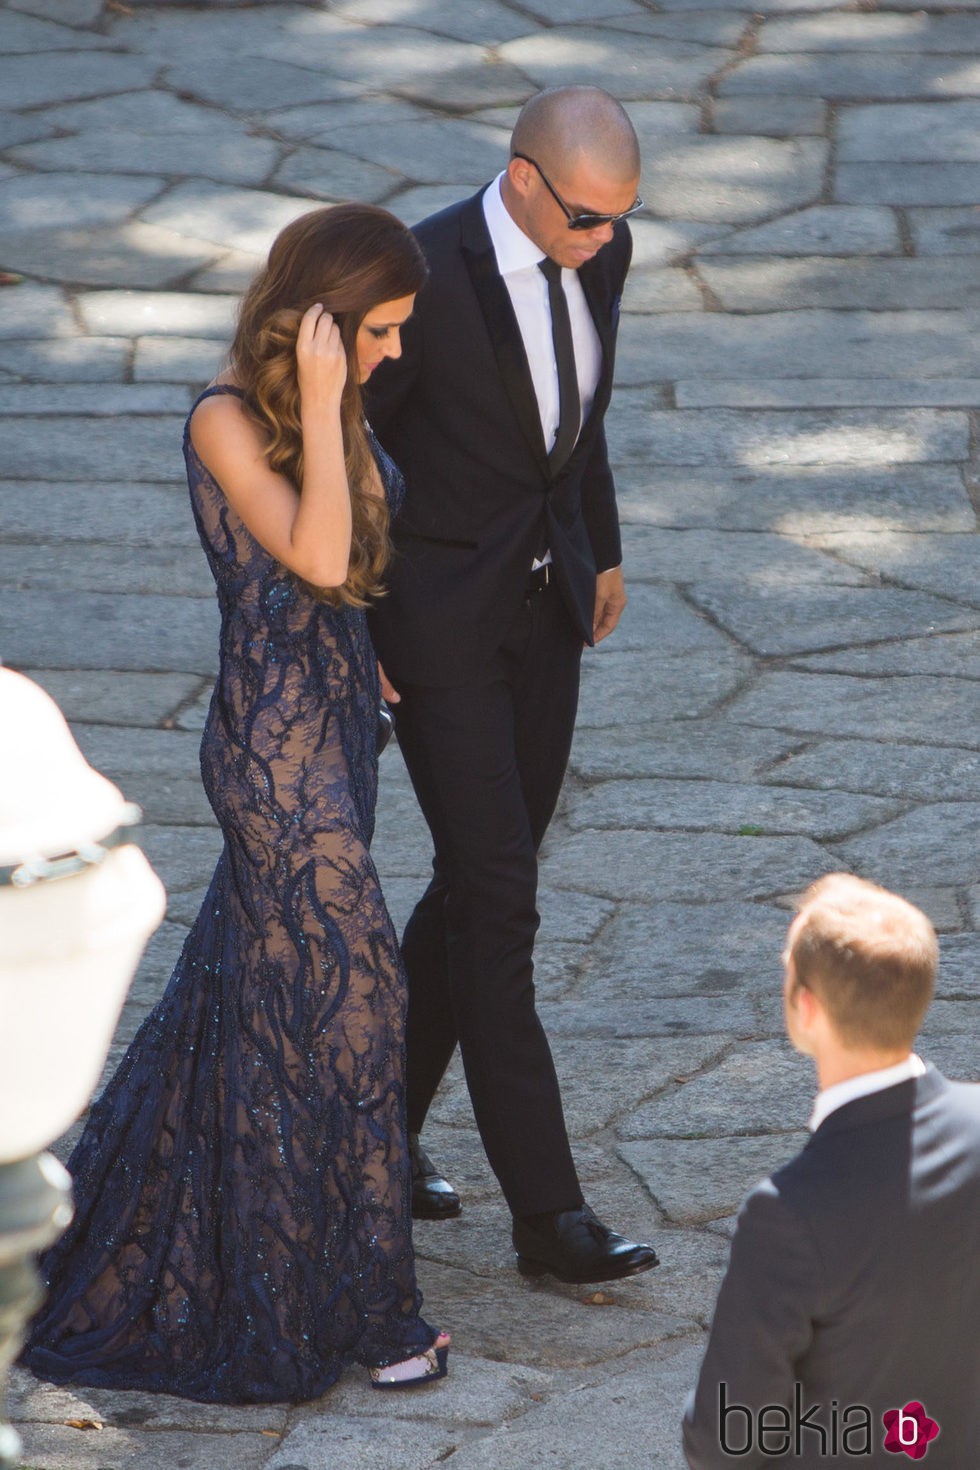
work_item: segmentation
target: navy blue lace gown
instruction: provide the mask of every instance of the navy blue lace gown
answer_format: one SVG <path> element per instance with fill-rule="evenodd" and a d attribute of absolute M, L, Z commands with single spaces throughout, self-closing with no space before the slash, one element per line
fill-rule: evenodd
<path fill-rule="evenodd" d="M 37 1375 L 53 1381 L 166 1392 L 208 1402 L 303 1401 L 323 1393 L 351 1361 L 380 1367 L 429 1349 L 436 1334 L 420 1317 L 412 1248 L 402 1059 L 405 989 L 396 940 L 369 852 L 376 798 L 378 675 L 363 611 L 316 600 L 253 539 L 184 436 L 193 513 L 216 581 L 221 614 L 220 668 L 201 748 L 202 779 L 226 840 L 212 882 L 164 996 L 143 1026 L 96 1106 L 69 1163 L 75 1181 L 76 1219 L 41 1264 L 51 1287 L 23 1357 Z M 401 477 L 375 440 L 373 447 L 388 500 L 401 498 Z"/>

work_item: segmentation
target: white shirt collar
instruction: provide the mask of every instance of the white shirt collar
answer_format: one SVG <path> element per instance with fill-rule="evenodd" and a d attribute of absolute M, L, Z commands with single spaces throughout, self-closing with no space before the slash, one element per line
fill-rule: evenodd
<path fill-rule="evenodd" d="M 859 1075 L 822 1090 L 817 1095 L 808 1126 L 813 1133 L 830 1114 L 849 1102 L 891 1087 L 901 1082 L 923 1075 L 926 1071 L 925 1063 L 914 1053 L 903 1061 L 890 1067 Z"/>
<path fill-rule="evenodd" d="M 536 267 L 538 263 L 545 258 L 544 252 L 529 238 L 508 213 L 501 194 L 502 172 L 485 190 L 482 201 L 485 219 L 496 255 L 498 271 L 502 277 L 519 270 Z"/>

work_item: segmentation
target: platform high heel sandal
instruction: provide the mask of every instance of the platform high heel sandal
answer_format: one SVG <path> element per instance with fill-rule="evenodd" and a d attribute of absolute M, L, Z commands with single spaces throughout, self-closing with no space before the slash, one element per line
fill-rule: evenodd
<path fill-rule="evenodd" d="M 387 1390 L 409 1389 L 446 1378 L 448 1369 L 448 1354 L 451 1339 L 448 1334 L 441 1333 L 432 1347 L 425 1352 L 386 1367 L 370 1368 L 371 1386 L 376 1389 Z"/>

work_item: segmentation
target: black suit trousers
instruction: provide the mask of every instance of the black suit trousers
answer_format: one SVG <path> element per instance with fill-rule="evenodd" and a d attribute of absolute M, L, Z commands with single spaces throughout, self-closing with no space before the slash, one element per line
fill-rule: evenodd
<path fill-rule="evenodd" d="M 476 1120 L 488 1157 L 513 1214 L 522 1215 L 577 1207 L 583 1199 L 571 1155 L 551 1052 L 535 1007 L 532 954 L 537 927 L 537 851 L 555 809 L 570 750 L 576 709 L 582 645 L 556 588 L 551 586 L 525 600 L 498 650 L 470 682 L 452 687 L 400 686 L 401 701 L 396 707 L 397 737 L 434 843 L 433 878 L 406 926 L 402 950 L 408 976 L 407 1079 L 409 1129 L 419 1131 L 458 1040 Z"/>

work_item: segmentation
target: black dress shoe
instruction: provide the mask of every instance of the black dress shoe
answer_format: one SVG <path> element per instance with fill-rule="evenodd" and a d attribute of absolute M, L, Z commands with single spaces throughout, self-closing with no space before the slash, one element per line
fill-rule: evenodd
<path fill-rule="evenodd" d="M 412 1216 L 416 1219 L 445 1219 L 457 1216 L 461 1213 L 461 1200 L 447 1180 L 438 1173 L 430 1158 L 422 1147 L 418 1133 L 408 1133 L 408 1140 L 412 1171 Z"/>
<path fill-rule="evenodd" d="M 574 1284 L 608 1281 L 634 1275 L 657 1266 L 659 1257 L 651 1246 L 630 1241 L 602 1224 L 588 1206 L 552 1214 L 514 1218 L 513 1241 L 518 1258 L 518 1268 L 523 1275 L 536 1276 L 549 1272 L 562 1282 Z"/>

